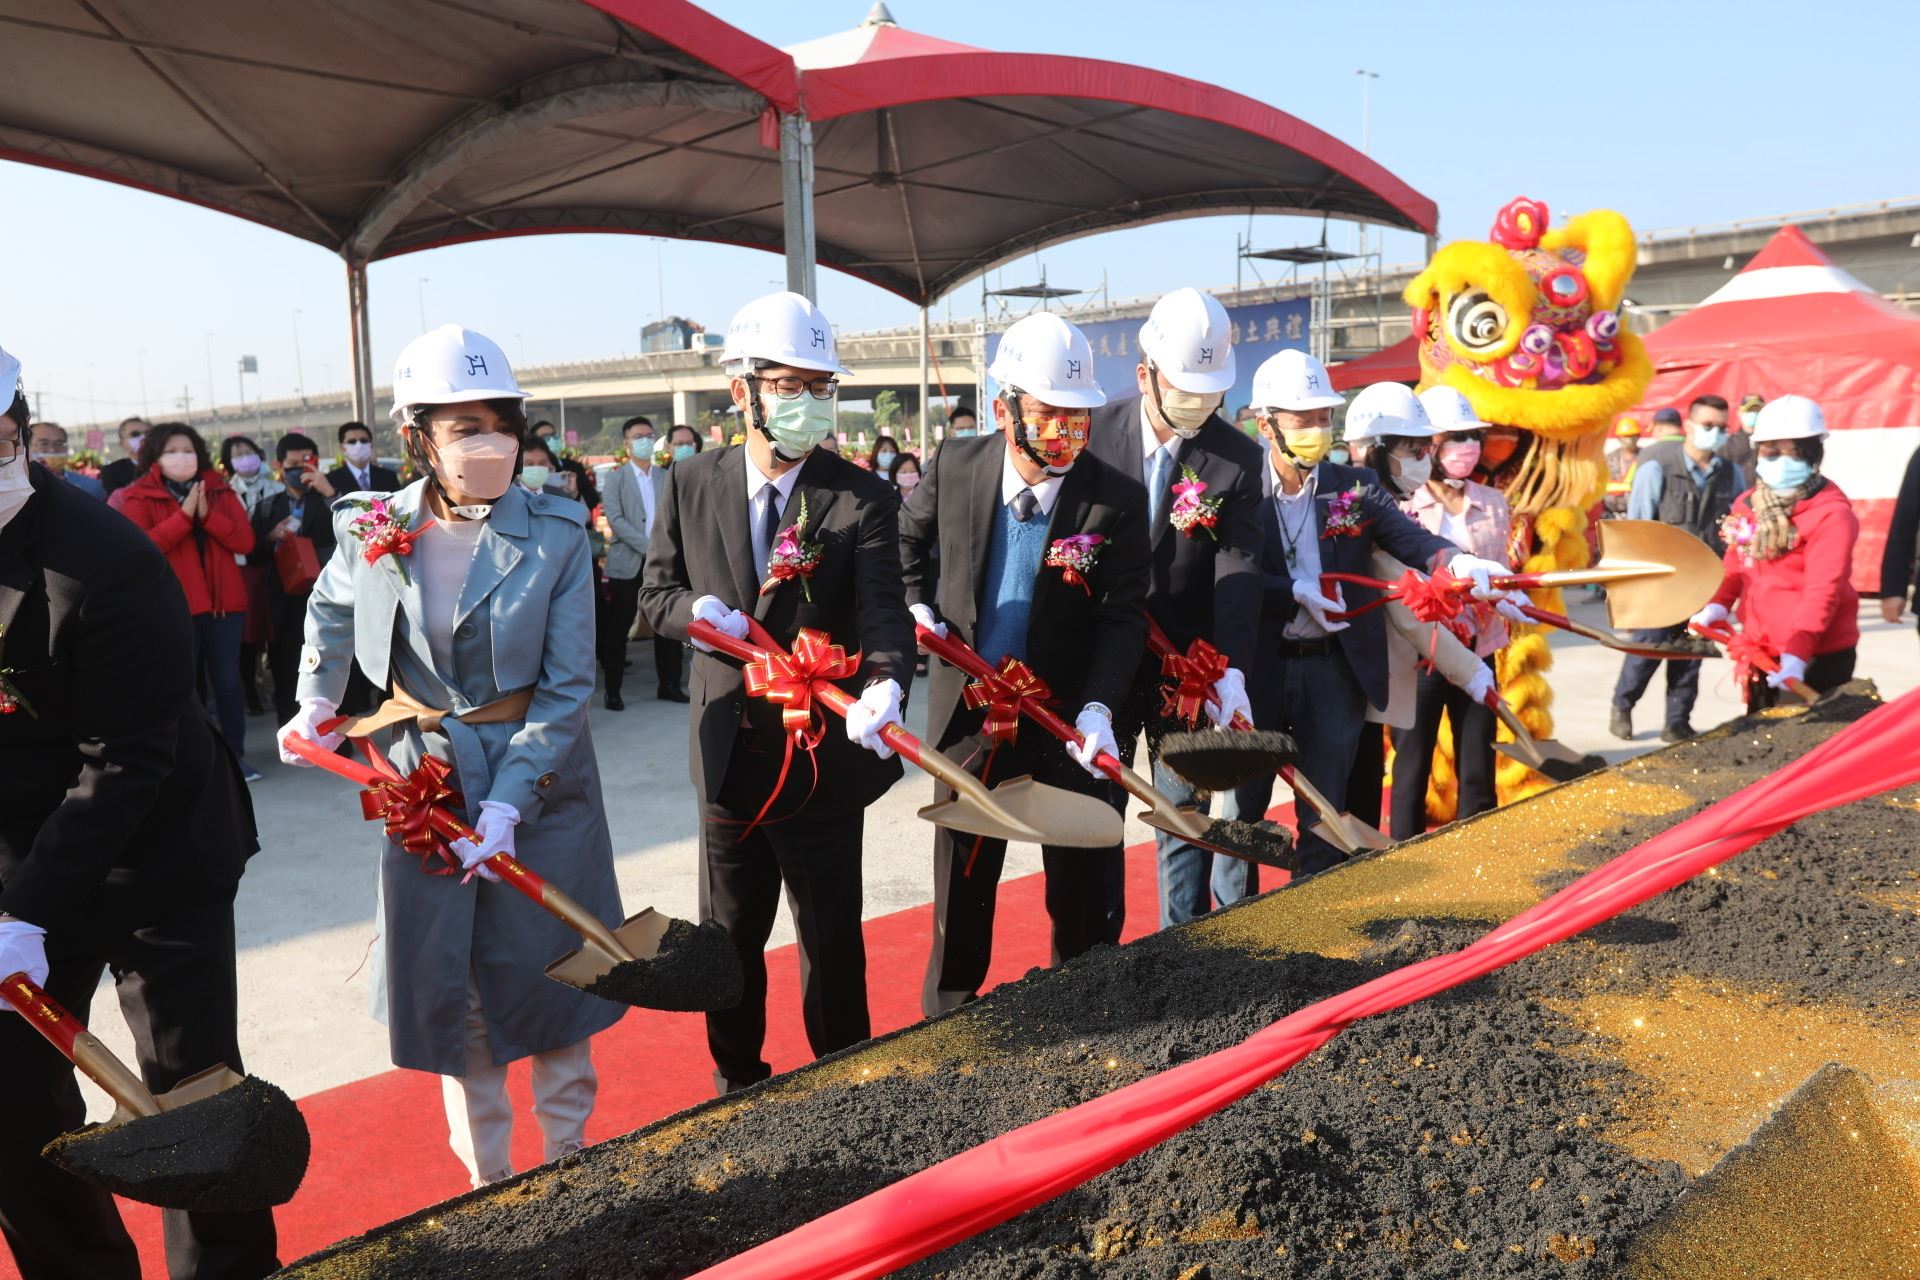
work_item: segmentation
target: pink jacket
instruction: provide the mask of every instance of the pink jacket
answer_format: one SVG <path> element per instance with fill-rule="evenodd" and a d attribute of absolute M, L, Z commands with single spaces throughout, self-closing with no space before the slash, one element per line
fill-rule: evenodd
<path fill-rule="evenodd" d="M 1504 496 L 1488 486 L 1469 480 L 1463 486 L 1467 504 L 1462 513 L 1466 526 L 1466 538 L 1460 549 L 1481 558 L 1507 564 L 1507 545 L 1511 522 L 1510 508 Z M 1405 513 L 1430 532 L 1441 535 L 1445 508 L 1429 486 L 1423 486 L 1401 504 Z M 1496 614 L 1486 628 L 1477 636 L 1474 650 L 1481 658 L 1492 654 L 1508 642 L 1506 621 Z"/>

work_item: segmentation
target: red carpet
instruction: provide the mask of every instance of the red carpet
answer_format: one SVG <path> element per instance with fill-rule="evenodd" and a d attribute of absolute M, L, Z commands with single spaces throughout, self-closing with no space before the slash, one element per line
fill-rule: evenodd
<path fill-rule="evenodd" d="M 282 1260 L 288 1261 L 468 1189 L 464 1170 L 448 1148 L 438 1076 L 394 1069 L 299 1100 L 314 1139 L 310 1169 L 297 1197 L 276 1212 Z M 601 1087 L 588 1138 L 596 1142 L 627 1132 L 713 1096 L 702 1017 L 636 1009 L 594 1042 Z M 933 911 L 930 904 L 870 920 L 864 925 L 869 958 L 871 1018 L 876 1035 L 919 1021 L 919 979 L 926 963 Z M 1049 950 L 1042 875 L 1034 874 L 1001 884 L 990 987 L 1048 963 Z M 777 1072 L 800 1066 L 811 1059 L 800 1017 L 796 950 L 789 945 L 769 952 L 769 1023 L 767 1058 Z M 1153 931 L 1159 918 L 1154 850 L 1148 843 L 1127 850 L 1127 940 Z M 142 1254 L 144 1277 L 165 1280 L 158 1210 L 122 1200 L 123 1217 Z M 525 1169 L 540 1163 L 539 1133 L 531 1117 L 527 1067 L 522 1062 L 511 1075 L 518 1119 L 514 1142 L 515 1166 Z M 0 1255 L 0 1280 L 19 1280 L 10 1258 Z M 1284 882 L 1284 873 L 1262 869 L 1262 889 Z M 1290 806 L 1274 810 L 1273 817 L 1291 826 Z"/>

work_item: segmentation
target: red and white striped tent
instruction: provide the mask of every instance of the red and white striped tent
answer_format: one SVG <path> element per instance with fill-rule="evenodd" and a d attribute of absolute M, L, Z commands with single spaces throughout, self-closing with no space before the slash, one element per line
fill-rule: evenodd
<path fill-rule="evenodd" d="M 1822 404 L 1830 431 L 1822 470 L 1852 499 L 1863 528 L 1852 571 L 1854 582 L 1866 595 L 1877 595 L 1880 561 L 1893 506 L 1908 458 L 1920 444 L 1920 317 L 1893 306 L 1833 262 L 1796 227 L 1786 226 L 1736 275 L 1692 311 L 1646 336 L 1657 373 L 1643 403 L 1682 408 L 1697 394 L 1720 394 L 1734 406 L 1749 392 L 1771 399 L 1785 393 L 1803 394 Z"/>

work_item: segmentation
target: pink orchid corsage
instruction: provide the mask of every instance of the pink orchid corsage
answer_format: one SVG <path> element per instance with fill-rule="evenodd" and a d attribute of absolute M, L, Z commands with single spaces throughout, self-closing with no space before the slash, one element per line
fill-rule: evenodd
<path fill-rule="evenodd" d="M 1323 540 L 1338 537 L 1358 537 L 1372 521 L 1361 518 L 1362 485 L 1356 484 L 1353 488 L 1336 494 L 1331 500 L 1321 536 Z"/>
<path fill-rule="evenodd" d="M 1168 520 L 1176 530 L 1190 537 L 1197 536 L 1196 530 L 1205 530 L 1209 536 L 1217 539 L 1216 528 L 1223 499 L 1202 497 L 1209 486 L 1200 480 L 1192 468 L 1182 466 L 1182 482 L 1173 485 L 1171 490 L 1175 499 L 1169 510 Z"/>
<path fill-rule="evenodd" d="M 769 557 L 768 574 L 760 589 L 760 594 L 768 594 L 784 582 L 796 579 L 801 582 L 804 596 L 808 603 L 812 602 L 809 581 L 824 556 L 821 542 L 805 540 L 804 534 L 808 516 L 806 496 L 801 494 L 799 517 L 794 523 L 779 531 Z"/>
<path fill-rule="evenodd" d="M 1750 562 L 1752 558 L 1751 546 L 1757 530 L 1756 522 L 1751 515 L 1737 511 L 1722 519 L 1719 531 L 1723 541 L 1728 547 L 1738 549 L 1743 558 Z"/>
<path fill-rule="evenodd" d="M 416 541 L 434 521 L 428 520 L 418 529 L 410 530 L 384 499 L 377 498 L 370 501 L 355 501 L 353 505 L 363 513 L 353 518 L 349 528 L 362 542 L 365 562 L 374 566 L 384 557 L 391 556 L 403 582 L 410 581 L 404 559 L 413 551 Z"/>
<path fill-rule="evenodd" d="M 1096 534 L 1077 534 L 1052 541 L 1044 563 L 1047 567 L 1060 569 L 1062 580 L 1072 585 L 1078 585 L 1091 596 L 1091 589 L 1086 577 L 1096 565 L 1101 545 L 1105 542 L 1104 536 Z"/>

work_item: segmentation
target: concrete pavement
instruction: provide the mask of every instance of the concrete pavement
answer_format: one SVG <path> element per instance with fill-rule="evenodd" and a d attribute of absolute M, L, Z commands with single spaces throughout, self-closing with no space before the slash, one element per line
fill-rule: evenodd
<path fill-rule="evenodd" d="M 241 1038 L 249 1070 L 300 1096 L 389 1069 L 385 1030 L 366 1014 L 366 959 L 373 935 L 374 827 L 361 821 L 349 784 L 313 770 L 283 767 L 266 747 L 273 724 L 258 718 L 248 722 L 250 756 L 267 775 L 253 790 L 264 846 L 244 878 L 237 905 Z M 595 703 L 590 719 L 602 769 L 622 895 L 630 912 L 648 904 L 675 917 L 693 918 L 697 898 L 694 813 L 687 769 L 686 710 L 647 695 L 651 681 L 635 675 L 628 711 L 612 714 Z M 1658 677 L 1641 705 L 1636 741 L 1624 744 L 1607 735 L 1609 699 L 1620 656 L 1578 636 L 1559 636 L 1552 675 L 1558 738 L 1579 751 L 1598 751 L 1612 762 L 1657 748 L 1663 677 Z M 932 798 L 932 783 L 910 768 L 906 778 L 868 812 L 865 911 L 870 918 L 931 900 L 931 831 L 914 814 Z M 1890 627 L 1870 604 L 1863 610 L 1860 670 L 1890 698 L 1920 685 L 1920 645 L 1910 624 Z M 1705 729 L 1741 712 L 1729 663 L 1708 663 L 1693 724 Z M 107 980 L 96 1003 L 91 1028 L 130 1059 L 131 1044 Z M 1038 848 L 1014 846 L 1004 874 L 1009 878 L 1040 870 Z M 1582 599 L 1571 610 L 1583 621 L 1605 625 L 1604 607 Z M 791 922 L 782 911 L 771 945 L 792 941 Z M 96 1119 L 110 1111 L 103 1094 L 86 1085 Z M 918 982 L 918 974 L 874 973 L 873 982 Z M 1128 843 L 1149 839 L 1150 829 L 1129 820 Z M 632 649 L 638 668 L 648 661 L 644 644 Z M 913 708 L 908 727 L 921 729 L 921 712 Z"/>

